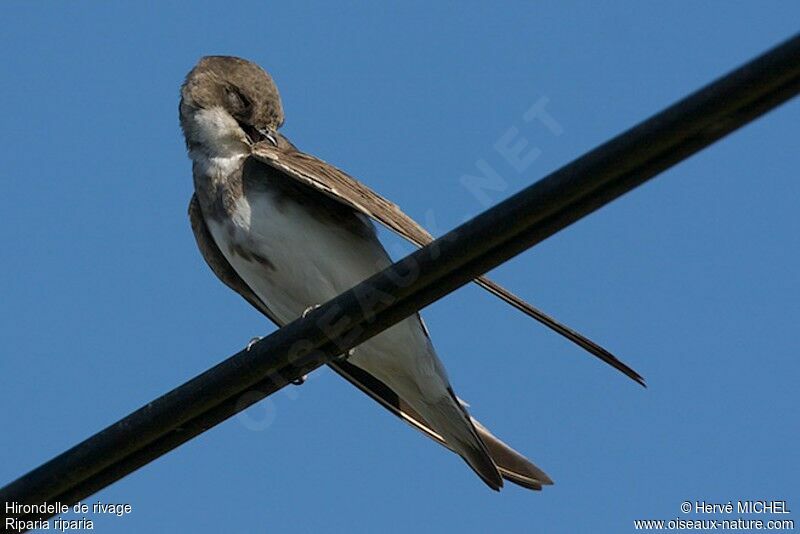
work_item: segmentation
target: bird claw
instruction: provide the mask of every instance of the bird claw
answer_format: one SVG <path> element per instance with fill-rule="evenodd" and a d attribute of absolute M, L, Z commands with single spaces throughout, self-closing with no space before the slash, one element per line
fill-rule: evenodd
<path fill-rule="evenodd" d="M 245 350 L 249 352 L 254 345 L 264 337 L 258 336 L 255 337 L 251 338 L 247 345 Z"/>
<path fill-rule="evenodd" d="M 310 306 L 303 311 L 302 316 L 304 318 L 310 313 L 314 310 L 320 307 L 319 303 L 314 305 Z"/>
<path fill-rule="evenodd" d="M 351 349 L 333 358 L 333 361 L 338 362 L 343 362 L 348 360 L 354 353 L 354 349 Z"/>

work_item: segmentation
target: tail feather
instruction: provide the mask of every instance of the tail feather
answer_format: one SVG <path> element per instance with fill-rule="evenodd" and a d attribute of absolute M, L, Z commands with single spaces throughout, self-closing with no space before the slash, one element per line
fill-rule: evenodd
<path fill-rule="evenodd" d="M 432 428 L 442 429 L 439 425 L 434 426 L 385 384 L 369 373 L 345 361 L 329 364 L 334 370 L 404 421 L 440 444 L 461 455 L 474 471 L 493 489 L 498 489 L 502 484 L 502 480 L 498 483 L 496 477 L 492 475 L 480 447 L 472 452 L 462 445 L 458 450 L 451 437 L 447 437 Z M 502 478 L 528 489 L 541 490 L 543 485 L 554 484 L 549 476 L 522 455 L 497 438 L 476 419 L 469 417 L 479 441 L 495 466 L 495 472 L 499 471 Z M 465 404 L 459 400 L 460 405 Z M 470 458 L 464 457 L 466 453 Z"/>
<path fill-rule="evenodd" d="M 499 491 L 503 485 L 503 479 L 499 470 L 484 448 L 480 448 L 473 445 L 468 445 L 457 452 L 467 464 L 484 482 L 488 486 L 495 491 Z"/>
<path fill-rule="evenodd" d="M 436 432 L 442 436 L 451 449 L 458 453 L 479 477 L 493 490 L 498 490 L 504 485 L 500 472 L 484 442 L 481 438 L 469 415 L 453 394 L 452 390 L 448 388 L 451 398 L 445 398 L 433 405 L 427 406 L 425 419 Z"/>
<path fill-rule="evenodd" d="M 480 438 L 487 448 L 492 458 L 497 465 L 503 478 L 528 489 L 541 490 L 543 485 L 553 485 L 552 479 L 524 456 L 510 447 L 494 435 L 476 419 L 470 418 Z"/>

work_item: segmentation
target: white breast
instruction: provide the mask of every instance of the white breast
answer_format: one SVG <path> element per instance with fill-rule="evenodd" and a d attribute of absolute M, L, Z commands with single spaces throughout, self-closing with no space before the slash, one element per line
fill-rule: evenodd
<path fill-rule="evenodd" d="M 224 222 L 209 221 L 209 229 L 222 252 L 237 272 L 282 321 L 290 322 L 311 306 L 323 303 L 390 264 L 389 258 L 377 239 L 368 239 L 315 218 L 305 207 L 282 198 L 279 204 L 271 194 L 265 192 L 251 193 L 237 201 L 234 213 Z"/>
<path fill-rule="evenodd" d="M 377 238 L 356 235 L 347 230 L 318 220 L 304 207 L 282 198 L 279 204 L 269 193 L 261 192 L 239 200 L 232 217 L 221 223 L 209 220 L 209 229 L 222 252 L 240 276 L 283 324 L 293 321 L 310 307 L 326 302 L 389 265 L 390 259 Z M 359 346 L 350 361 L 373 374 L 402 395 L 439 399 L 448 395 L 446 374 L 431 345 L 418 316 L 414 315 Z"/>

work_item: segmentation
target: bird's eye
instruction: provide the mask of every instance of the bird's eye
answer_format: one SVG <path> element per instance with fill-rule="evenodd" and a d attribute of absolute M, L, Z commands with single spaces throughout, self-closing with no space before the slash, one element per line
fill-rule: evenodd
<path fill-rule="evenodd" d="M 250 104 L 249 100 L 237 90 L 235 88 L 227 87 L 226 90 L 226 96 L 229 106 L 233 109 L 239 111 L 243 111 L 249 108 Z"/>

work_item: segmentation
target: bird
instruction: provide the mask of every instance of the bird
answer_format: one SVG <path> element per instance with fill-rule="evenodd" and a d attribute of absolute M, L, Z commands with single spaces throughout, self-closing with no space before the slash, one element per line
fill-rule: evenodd
<path fill-rule="evenodd" d="M 193 233 L 202 257 L 217 277 L 280 328 L 390 265 L 392 260 L 377 236 L 375 220 L 420 247 L 432 241 L 432 236 L 398 207 L 337 168 L 296 148 L 279 130 L 285 119 L 280 94 L 271 76 L 255 63 L 232 56 L 205 56 L 188 73 L 180 91 L 179 118 L 192 168 L 194 191 L 188 208 Z M 328 363 L 332 369 L 404 421 L 459 455 L 490 489 L 499 490 L 505 480 L 535 491 L 554 482 L 545 472 L 493 434 L 469 414 L 467 404 L 457 397 L 418 312 L 354 348 L 347 354 Z M 643 385 L 643 377 L 600 346 L 558 322 L 484 276 L 474 280 L 483 288 L 563 335 Z"/>

